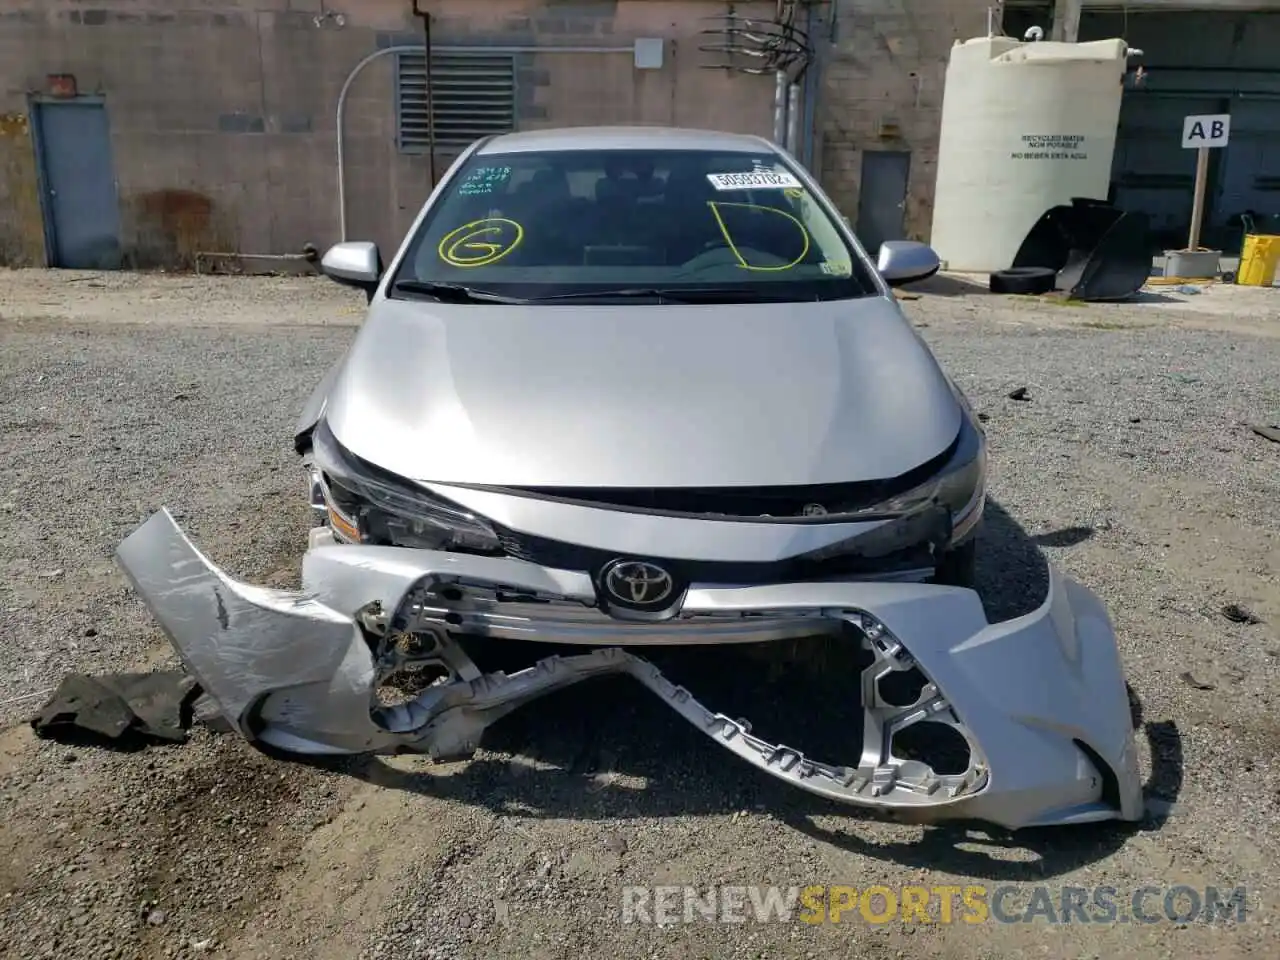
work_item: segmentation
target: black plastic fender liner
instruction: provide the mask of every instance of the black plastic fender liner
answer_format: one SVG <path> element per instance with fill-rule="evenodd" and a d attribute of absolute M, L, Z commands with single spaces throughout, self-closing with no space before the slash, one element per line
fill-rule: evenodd
<path fill-rule="evenodd" d="M 1149 220 L 1144 213 L 1123 211 L 1103 201 L 1085 198 L 1073 198 L 1071 204 L 1050 208 L 1030 230 L 1013 261 L 1012 267 L 1037 267 L 1051 269 L 1057 274 L 1056 289 L 1066 292 L 1073 299 L 1085 301 L 1124 300 L 1134 296 L 1149 279 L 1151 272 L 1151 251 L 1148 240 Z"/>
<path fill-rule="evenodd" d="M 1009 269 L 997 271 L 990 275 L 989 288 L 992 293 L 1027 295 L 1038 295 L 1050 292 L 1055 289 L 1057 278 L 1057 270 L 1041 267 L 1014 267 Z"/>

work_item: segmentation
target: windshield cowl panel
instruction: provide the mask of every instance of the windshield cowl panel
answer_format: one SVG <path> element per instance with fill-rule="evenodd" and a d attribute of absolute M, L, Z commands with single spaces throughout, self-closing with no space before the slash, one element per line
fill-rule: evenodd
<path fill-rule="evenodd" d="M 809 302 L 879 296 L 878 286 L 827 210 L 777 153 L 698 150 L 573 150 L 474 155 L 453 177 L 417 229 L 387 294 L 394 299 L 430 297 L 458 302 L 592 303 L 597 301 L 667 303 Z"/>

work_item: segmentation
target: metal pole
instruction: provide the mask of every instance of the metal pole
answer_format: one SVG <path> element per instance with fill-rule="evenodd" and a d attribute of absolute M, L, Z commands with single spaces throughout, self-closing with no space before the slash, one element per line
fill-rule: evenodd
<path fill-rule="evenodd" d="M 799 155 L 799 139 L 801 115 L 800 105 L 801 89 L 800 84 L 794 83 L 789 86 L 788 97 L 786 134 L 786 149 L 794 155 Z"/>
<path fill-rule="evenodd" d="M 781 146 L 785 145 L 786 139 L 787 124 L 788 78 L 784 71 L 780 70 L 775 73 L 775 90 L 773 139 L 775 143 Z"/>
<path fill-rule="evenodd" d="M 420 7 L 419 0 L 412 0 L 412 10 L 414 15 L 422 20 L 424 33 L 425 71 L 425 90 L 428 125 L 428 151 L 430 184 L 433 189 L 436 184 L 436 141 L 435 137 L 432 32 L 432 14 L 427 10 Z"/>
<path fill-rule="evenodd" d="M 1193 251 L 1199 249 L 1201 231 L 1203 220 L 1209 161 L 1210 148 L 1200 147 L 1198 152 L 1194 194 L 1188 250 Z"/>
<path fill-rule="evenodd" d="M 345 195 L 344 130 L 345 104 L 350 87 L 355 79 L 369 63 L 384 56 L 394 53 L 419 50 L 417 46 L 400 46 L 380 49 L 375 51 L 359 61 L 349 74 L 340 90 L 336 110 L 337 178 L 339 217 L 339 241 L 347 241 L 347 225 Z"/>
<path fill-rule="evenodd" d="M 425 43 L 426 94 L 428 121 L 429 174 L 431 187 L 434 188 L 437 182 L 436 155 L 436 135 L 435 126 L 432 27 L 432 14 L 423 12 Z"/>
<path fill-rule="evenodd" d="M 1083 0 L 1055 0 L 1054 7 L 1054 16 L 1051 34 L 1051 40 L 1074 43 L 1078 42 Z"/>
<path fill-rule="evenodd" d="M 802 93 L 803 113 L 801 133 L 803 143 L 802 150 L 802 163 L 811 173 L 817 173 L 816 150 L 816 108 L 823 66 L 821 57 L 822 45 L 815 42 L 813 58 L 804 74 L 804 88 Z M 817 17 L 814 4 L 807 4 L 806 9 L 806 35 L 811 38 L 816 37 Z"/>

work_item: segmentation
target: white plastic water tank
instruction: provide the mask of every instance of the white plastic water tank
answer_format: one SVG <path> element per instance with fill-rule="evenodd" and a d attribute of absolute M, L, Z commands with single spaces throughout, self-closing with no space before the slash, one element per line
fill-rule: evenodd
<path fill-rule="evenodd" d="M 1077 197 L 1107 200 L 1129 45 L 1118 39 L 1085 43 L 1023 42 L 1004 37 L 972 39 L 953 46 L 946 75 L 931 243 L 949 271 L 986 272 L 1008 268 L 1031 227 L 1048 209 Z"/>

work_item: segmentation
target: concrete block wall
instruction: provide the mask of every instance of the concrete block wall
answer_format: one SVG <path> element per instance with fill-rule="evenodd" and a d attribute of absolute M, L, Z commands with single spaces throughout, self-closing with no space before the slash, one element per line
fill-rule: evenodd
<path fill-rule="evenodd" d="M 856 219 L 863 153 L 879 149 L 911 152 L 911 175 L 904 218 L 909 238 L 927 240 L 931 222 L 944 82 L 949 52 L 955 41 L 986 35 L 989 0 L 835 0 L 823 14 L 824 58 L 819 118 L 818 169 L 824 186 L 848 216 Z"/>
<path fill-rule="evenodd" d="M 0 263 L 41 263 L 45 254 L 24 116 L 51 73 L 74 73 L 81 91 L 106 97 L 122 218 L 122 243 L 132 263 L 140 265 L 187 263 L 194 251 L 297 252 L 309 241 L 322 248 L 338 238 L 335 105 L 351 67 L 380 46 L 421 42 L 421 25 L 404 0 L 0 0 L 0 116 L 6 117 L 0 152 Z M 520 55 L 518 125 L 523 128 L 609 122 L 699 126 L 766 134 L 771 130 L 772 82 L 766 78 L 701 69 L 708 56 L 697 51 L 701 18 L 724 13 L 721 0 L 428 0 L 439 45 L 629 46 L 636 36 L 668 38 L 666 65 L 656 72 L 635 71 L 630 54 L 527 53 Z M 346 116 L 348 235 L 395 248 L 430 189 L 427 157 L 400 153 L 396 147 L 392 63 L 390 56 L 371 64 L 351 87 Z M 743 14 L 766 15 L 773 3 L 738 3 Z M 437 159 L 441 173 L 451 156 Z"/>
<path fill-rule="evenodd" d="M 28 116 L 23 112 L 0 113 L 0 263 L 36 263 L 42 255 L 44 240 L 42 215 L 38 195 L 36 164 Z"/>
<path fill-rule="evenodd" d="M 199 250 L 279 253 L 299 251 L 306 242 L 322 247 L 338 238 L 335 105 L 351 67 L 379 47 L 421 43 L 421 25 L 404 0 L 0 0 L 0 178 L 0 263 L 40 263 L 44 244 L 26 116 L 29 94 L 42 91 L 48 74 L 73 73 L 84 93 L 102 93 L 108 106 L 125 250 L 137 265 L 183 263 Z M 703 68 L 715 57 L 697 50 L 704 18 L 727 12 L 724 0 L 429 0 L 438 45 L 542 48 L 518 54 L 517 123 L 522 128 L 599 123 L 645 123 L 708 127 L 769 135 L 772 125 L 772 79 Z M 814 41 L 820 53 L 816 172 L 847 215 L 856 219 L 863 153 L 877 149 L 909 150 L 913 164 L 905 221 L 909 235 L 928 238 L 946 57 L 954 41 L 985 33 L 987 0 L 833 0 L 818 4 Z M 346 117 L 348 236 L 396 246 L 431 187 L 427 158 L 396 149 L 392 56 L 372 63 L 352 86 Z M 642 35 L 667 38 L 666 65 L 659 71 L 636 71 L 629 53 L 576 54 L 548 52 L 555 45 L 627 46 Z M 742 15 L 769 18 L 774 0 L 736 3 Z M 436 163 L 440 172 L 453 157 L 442 151 Z"/>

